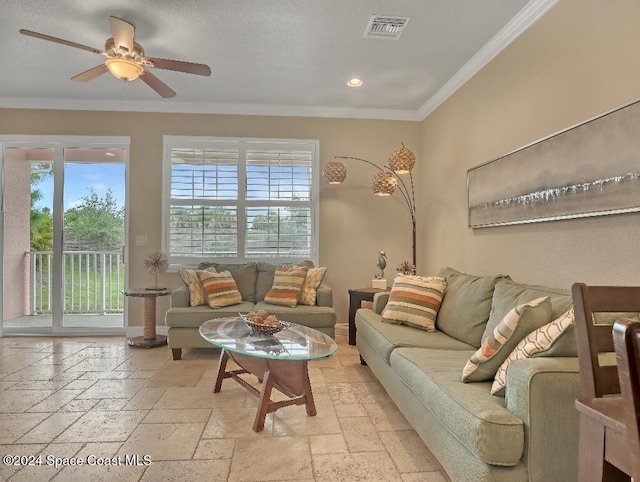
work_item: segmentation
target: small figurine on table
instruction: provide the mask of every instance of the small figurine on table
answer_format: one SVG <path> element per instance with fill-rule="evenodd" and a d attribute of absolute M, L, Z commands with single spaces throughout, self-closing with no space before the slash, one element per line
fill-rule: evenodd
<path fill-rule="evenodd" d="M 376 280 L 377 279 L 383 279 L 384 277 L 384 268 L 385 270 L 387 264 L 385 251 L 380 251 L 378 254 L 378 258 L 377 263 L 378 271 L 375 275 Z"/>

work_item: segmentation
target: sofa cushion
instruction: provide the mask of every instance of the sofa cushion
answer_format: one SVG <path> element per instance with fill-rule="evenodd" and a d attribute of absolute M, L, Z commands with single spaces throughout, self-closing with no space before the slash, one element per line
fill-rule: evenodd
<path fill-rule="evenodd" d="M 500 275 L 496 276 L 484 277 L 460 272 L 450 267 L 445 267 L 438 274 L 446 279 L 447 285 L 439 312 L 436 321 L 436 327 L 440 330 L 456 339 L 478 348 L 490 314 L 493 292 L 497 281 L 505 276 Z"/>
<path fill-rule="evenodd" d="M 252 262 L 239 264 L 222 264 L 214 262 L 199 263 L 201 264 L 197 267 L 200 271 L 212 266 L 219 272 L 225 271 L 229 271 L 236 283 L 238 291 L 240 292 L 243 301 L 255 302 L 256 300 L 255 294 L 256 290 L 257 272 L 257 264 Z"/>
<path fill-rule="evenodd" d="M 504 317 L 513 307 L 541 297 L 549 296 L 551 304 L 551 319 L 555 319 L 568 310 L 572 305 L 572 296 L 569 290 L 554 288 L 550 288 L 545 286 L 521 284 L 508 279 L 500 279 L 496 284 L 492 300 L 491 313 L 482 337 L 483 341 L 495 328 Z"/>
<path fill-rule="evenodd" d="M 382 320 L 388 323 L 403 324 L 430 332 L 434 332 L 436 318 L 446 286 L 446 280 L 441 277 L 426 277 L 411 275 L 398 275 L 394 279 L 390 294 L 389 299 L 382 313 Z"/>
<path fill-rule="evenodd" d="M 204 305 L 195 307 L 175 307 L 168 310 L 165 316 L 165 323 L 168 327 L 191 328 L 197 328 L 206 321 L 216 318 L 236 316 L 240 313 L 247 313 L 254 310 L 254 303 L 248 302 L 242 302 L 241 304 L 225 307 L 212 309 L 208 305 Z"/>
<path fill-rule="evenodd" d="M 301 294 L 301 291 L 308 269 L 307 267 L 295 267 L 287 268 L 278 266 L 275 270 L 273 286 L 269 292 L 265 295 L 264 302 L 271 304 L 292 307 L 296 307 Z"/>
<path fill-rule="evenodd" d="M 299 324 L 313 328 L 318 328 L 331 327 L 335 326 L 336 320 L 336 316 L 335 309 L 331 307 L 326 307 L 298 305 L 295 308 L 270 304 L 265 302 L 260 302 L 255 304 L 254 311 L 263 310 L 275 315 L 281 320 Z"/>
<path fill-rule="evenodd" d="M 255 292 L 255 301 L 259 302 L 263 301 L 265 296 L 269 292 L 273 285 L 276 265 L 271 263 L 261 262 L 257 264 L 257 276 Z"/>
<path fill-rule="evenodd" d="M 370 309 L 359 309 L 356 313 L 355 319 L 357 339 L 365 339 L 388 364 L 392 350 L 399 347 L 419 347 L 452 350 L 472 351 L 474 347 L 453 338 L 439 331 L 433 332 L 428 332 L 404 325 L 390 324 L 383 322 L 381 316 Z"/>
<path fill-rule="evenodd" d="M 318 268 L 313 268 L 309 269 L 305 278 L 302 288 L 299 303 L 303 305 L 316 305 L 317 290 L 321 283 L 326 273 L 327 267 L 320 267 Z"/>
<path fill-rule="evenodd" d="M 549 322 L 551 317 L 551 304 L 548 296 L 533 300 L 527 303 L 517 306 L 510 310 L 487 338 L 483 341 L 481 346 L 471 357 L 464 367 L 462 374 L 462 380 L 466 382 L 477 381 L 485 381 L 493 378 L 501 364 L 506 359 L 517 344 L 528 334 Z"/>
<path fill-rule="evenodd" d="M 522 421 L 506 409 L 504 399 L 489 394 L 490 382 L 467 384 L 460 382 L 460 373 L 462 368 L 472 351 L 464 351 L 412 348 L 397 348 L 391 355 L 390 361 L 391 367 L 397 375 L 415 394 L 448 431 L 474 455 L 487 464 L 513 466 L 519 464 L 523 453 L 524 443 L 524 425 Z"/>
<path fill-rule="evenodd" d="M 561 343 L 568 329 L 574 326 L 574 318 L 573 307 L 559 317 L 525 336 L 516 346 L 501 365 L 496 373 L 494 381 L 491 388 L 491 393 L 498 396 L 503 396 L 506 383 L 506 374 L 509 364 L 514 360 L 530 358 L 538 356 L 545 356 L 555 344 Z"/>
<path fill-rule="evenodd" d="M 199 306 L 207 303 L 202 287 L 201 283 L 197 275 L 197 271 L 188 269 L 179 269 L 178 273 L 185 284 L 189 291 L 189 302 L 191 306 Z M 212 272 L 216 272 L 215 267 L 209 267 L 203 271 Z"/>
<path fill-rule="evenodd" d="M 203 291 L 209 307 L 213 308 L 217 308 L 235 305 L 242 303 L 242 298 L 233 277 L 227 270 L 219 273 L 211 273 L 204 271 L 198 271 L 197 275 L 201 282 Z"/>

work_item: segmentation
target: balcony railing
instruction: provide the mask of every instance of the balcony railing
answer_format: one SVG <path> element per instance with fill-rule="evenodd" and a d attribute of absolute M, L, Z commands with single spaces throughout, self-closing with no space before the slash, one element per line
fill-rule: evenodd
<path fill-rule="evenodd" d="M 124 297 L 121 292 L 124 287 L 124 265 L 122 261 L 122 253 L 118 251 L 63 251 L 64 278 L 63 287 L 64 300 L 63 313 L 95 314 L 122 313 L 124 305 Z M 53 301 L 53 251 L 33 251 L 28 253 L 30 260 L 31 288 L 31 314 L 51 313 Z"/>

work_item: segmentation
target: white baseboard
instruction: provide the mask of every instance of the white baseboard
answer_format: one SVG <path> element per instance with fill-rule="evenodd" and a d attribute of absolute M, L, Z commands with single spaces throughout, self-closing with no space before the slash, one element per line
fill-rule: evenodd
<path fill-rule="evenodd" d="M 133 338 L 145 335 L 143 334 L 143 326 L 129 326 L 126 330 L 126 338 Z M 156 334 L 167 336 L 167 326 L 157 325 L 156 328 Z"/>

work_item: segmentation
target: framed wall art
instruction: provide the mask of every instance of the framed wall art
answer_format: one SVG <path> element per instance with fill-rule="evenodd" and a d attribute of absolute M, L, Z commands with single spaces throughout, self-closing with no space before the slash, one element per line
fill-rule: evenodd
<path fill-rule="evenodd" d="M 521 148 L 504 156 L 468 170 L 467 179 L 469 227 L 475 228 L 545 221 L 640 211 L 640 100 Z"/>

